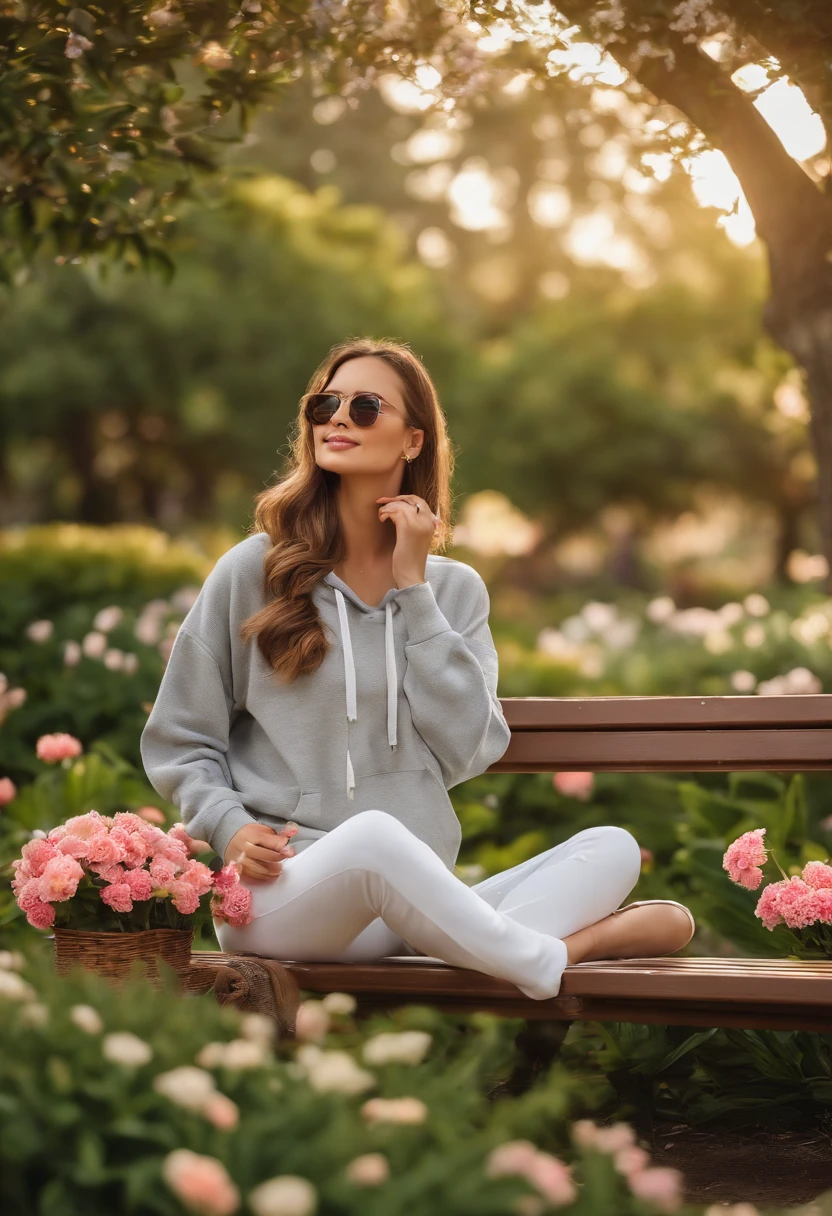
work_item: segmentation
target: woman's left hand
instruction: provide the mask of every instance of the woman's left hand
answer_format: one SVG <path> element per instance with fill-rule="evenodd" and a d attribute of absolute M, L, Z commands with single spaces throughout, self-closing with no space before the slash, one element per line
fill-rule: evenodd
<path fill-rule="evenodd" d="M 397 538 L 392 561 L 393 578 L 398 588 L 426 581 L 426 562 L 435 531 L 441 519 L 434 514 L 424 499 L 413 493 L 395 496 L 381 497 L 375 501 L 386 505 L 379 509 L 379 520 L 391 519 L 396 528 Z"/>

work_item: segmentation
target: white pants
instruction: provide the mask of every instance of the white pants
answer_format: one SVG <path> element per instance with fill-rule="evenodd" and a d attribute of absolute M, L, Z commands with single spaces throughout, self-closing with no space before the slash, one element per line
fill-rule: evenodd
<path fill-rule="evenodd" d="M 375 808 L 357 813 L 293 856 L 283 859 L 281 873 L 270 883 L 254 882 L 256 917 L 246 926 L 238 928 L 214 921 L 221 950 L 247 951 L 278 960 L 358 962 L 418 953 L 508 980 L 533 999 L 546 999 L 558 993 L 568 953 L 561 939 L 611 914 L 634 887 L 640 872 L 640 849 L 632 834 L 616 826 L 591 827 L 519 864 L 469 887 L 443 863 L 435 852 L 390 813 Z"/>

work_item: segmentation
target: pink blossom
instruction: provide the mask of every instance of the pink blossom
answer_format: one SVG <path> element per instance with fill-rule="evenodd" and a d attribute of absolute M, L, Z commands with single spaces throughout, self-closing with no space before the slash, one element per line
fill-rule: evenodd
<path fill-rule="evenodd" d="M 572 1179 L 570 1168 L 554 1156 L 541 1151 L 537 1153 L 525 1171 L 525 1175 L 548 1201 L 552 1206 L 559 1206 L 571 1203 L 577 1196 L 577 1189 Z"/>
<path fill-rule="evenodd" d="M 812 899 L 812 906 L 815 920 L 824 923 L 832 923 L 832 891 L 828 888 L 815 889 Z"/>
<path fill-rule="evenodd" d="M 59 839 L 55 847 L 58 853 L 71 856 L 77 859 L 86 857 L 88 846 L 88 842 L 75 835 L 67 834 Z"/>
<path fill-rule="evenodd" d="M 122 864 L 114 863 L 109 865 L 97 868 L 97 876 L 103 881 L 109 884 L 123 882 L 127 872 Z"/>
<path fill-rule="evenodd" d="M 147 822 L 138 813 L 121 811 L 115 814 L 113 818 L 113 827 L 122 829 L 128 832 L 143 831 L 147 828 Z"/>
<path fill-rule="evenodd" d="M 229 1216 L 239 1210 L 240 1194 L 221 1162 L 215 1158 L 201 1155 L 184 1148 L 171 1150 L 164 1160 L 162 1170 L 163 1177 L 168 1186 L 186 1207 L 205 1216 Z"/>
<path fill-rule="evenodd" d="M 199 853 L 207 851 L 211 848 L 209 842 L 194 838 L 188 834 L 184 825 L 180 822 L 173 825 L 168 831 L 168 835 L 181 842 L 186 848 L 191 857 L 197 856 Z"/>
<path fill-rule="evenodd" d="M 92 836 L 108 831 L 112 821 L 110 817 L 102 816 L 96 811 L 93 810 L 84 814 L 70 818 L 49 833 L 49 839 L 61 838 L 65 835 L 73 835 L 85 840 Z"/>
<path fill-rule="evenodd" d="M 125 851 L 118 838 L 112 831 L 96 833 L 90 840 L 88 845 L 87 858 L 93 867 L 111 865 L 118 862 L 123 863 L 125 859 Z"/>
<path fill-rule="evenodd" d="M 807 885 L 815 889 L 823 889 L 832 888 L 832 867 L 825 863 L 817 861 L 808 861 L 803 869 L 802 878 Z"/>
<path fill-rule="evenodd" d="M 159 808 L 152 806 L 145 806 L 138 808 L 136 813 L 139 817 L 148 822 L 159 825 L 164 824 L 166 820 L 164 813 Z"/>
<path fill-rule="evenodd" d="M 21 852 L 21 858 L 33 877 L 38 877 L 43 874 L 47 864 L 53 857 L 57 856 L 57 849 L 49 839 L 34 839 L 23 845 Z"/>
<path fill-rule="evenodd" d="M 8 805 L 16 796 L 17 792 L 17 788 L 10 777 L 4 777 L 0 779 L 0 806 Z"/>
<path fill-rule="evenodd" d="M 101 889 L 100 894 L 101 900 L 117 912 L 129 912 L 133 910 L 133 905 L 130 888 L 125 880 L 124 882 L 110 884 Z"/>
<path fill-rule="evenodd" d="M 178 841 L 162 832 L 161 835 L 153 840 L 150 847 L 150 853 L 153 858 L 162 857 L 174 862 L 178 867 L 183 868 L 188 860 L 188 854 L 186 848 Z"/>
<path fill-rule="evenodd" d="M 36 742 L 36 754 L 38 758 L 47 763 L 55 763 L 67 759 L 74 759 L 82 753 L 83 749 L 82 745 L 78 739 L 67 733 L 56 733 L 41 736 Z"/>
<path fill-rule="evenodd" d="M 553 775 L 552 784 L 561 793 L 567 796 L 584 801 L 588 800 L 594 787 L 594 774 L 590 772 L 557 772 Z"/>
<path fill-rule="evenodd" d="M 179 879 L 175 879 L 169 886 L 174 906 L 183 914 L 189 915 L 197 911 L 200 897 L 195 887 Z"/>
<path fill-rule="evenodd" d="M 51 903 L 34 899 L 26 911 L 27 922 L 37 929 L 46 929 L 52 927 L 55 921 L 55 912 L 54 907 Z"/>
<path fill-rule="evenodd" d="M 134 868 L 143 865 L 148 855 L 148 846 L 139 832 L 134 830 L 127 830 L 123 827 L 115 826 L 111 829 L 110 836 L 122 849 L 124 864 L 129 868 Z"/>
<path fill-rule="evenodd" d="M 631 1191 L 638 1198 L 646 1200 L 663 1212 L 670 1213 L 678 1209 L 682 1202 L 682 1175 L 680 1171 L 667 1167 L 652 1167 L 629 1175 L 628 1180 Z"/>
<path fill-rule="evenodd" d="M 650 1164 L 650 1155 L 644 1150 L 634 1144 L 615 1153 L 614 1160 L 615 1167 L 620 1173 L 627 1175 L 647 1168 Z"/>
<path fill-rule="evenodd" d="M 495 1177 L 512 1174 L 525 1173 L 540 1150 L 530 1140 L 521 1139 L 501 1143 L 489 1153 L 485 1165 L 485 1172 L 488 1177 Z"/>
<path fill-rule="evenodd" d="M 129 890 L 133 900 L 142 901 L 149 899 L 152 893 L 153 883 L 150 875 L 146 869 L 131 869 L 124 872 L 123 881 Z"/>
<path fill-rule="evenodd" d="M 167 887 L 174 879 L 177 873 L 177 866 L 171 861 L 163 857 L 154 857 L 150 864 L 149 871 L 152 878 L 155 884 L 160 887 Z"/>
<path fill-rule="evenodd" d="M 213 1125 L 221 1130 L 230 1130 L 237 1126 L 239 1119 L 239 1109 L 236 1103 L 224 1094 L 218 1092 L 209 1097 L 202 1107 L 201 1112 Z"/>
<path fill-rule="evenodd" d="M 218 871 L 214 871 L 214 887 L 216 891 L 223 892 L 228 891 L 236 887 L 239 882 L 240 876 L 240 868 L 236 862 L 231 862 L 223 867 Z"/>
<path fill-rule="evenodd" d="M 79 881 L 84 877 L 84 869 L 74 857 L 62 855 L 51 858 L 39 880 L 39 895 L 46 902 L 62 902 L 75 896 Z"/>
<path fill-rule="evenodd" d="M 225 920 L 232 926 L 241 927 L 250 923 L 253 918 L 251 914 L 252 898 L 251 891 L 243 885 L 239 885 L 222 893 L 222 898 L 216 906 L 212 900 L 211 912 L 218 919 Z"/>
<path fill-rule="evenodd" d="M 805 927 L 814 922 L 814 913 L 812 905 L 813 890 L 796 875 L 783 882 L 777 898 L 777 906 L 788 928 L 799 929 Z"/>
<path fill-rule="evenodd" d="M 766 886 L 761 894 L 755 909 L 755 915 L 762 920 L 765 927 L 771 931 L 782 922 L 782 917 L 777 904 L 777 898 L 783 882 L 774 882 Z"/>
<path fill-rule="evenodd" d="M 758 868 L 765 863 L 767 856 L 763 839 L 766 829 L 762 828 L 744 833 L 729 846 L 723 857 L 723 867 L 734 882 L 751 890 L 758 889 L 763 878 L 762 871 Z"/>
<path fill-rule="evenodd" d="M 200 896 L 210 891 L 213 886 L 213 872 L 207 865 L 191 859 L 187 864 L 181 875 L 182 881 L 189 884 L 195 888 Z"/>

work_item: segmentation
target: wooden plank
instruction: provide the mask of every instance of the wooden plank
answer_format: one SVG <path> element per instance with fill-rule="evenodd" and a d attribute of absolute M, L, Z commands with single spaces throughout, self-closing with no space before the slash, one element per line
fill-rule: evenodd
<path fill-rule="evenodd" d="M 832 769 L 832 730 L 811 728 L 743 729 L 727 730 L 554 730 L 514 731 L 504 756 L 488 768 L 487 772 L 524 772 L 577 770 L 629 772 L 644 771 L 730 771 L 734 770 L 817 771 Z"/>
<path fill-rule="evenodd" d="M 729 729 L 741 727 L 832 726 L 832 694 L 764 696 L 589 697 L 581 698 L 535 697 L 500 698 L 506 721 L 511 728 L 518 731 L 545 730 L 657 729 L 670 730 L 699 727 Z"/>

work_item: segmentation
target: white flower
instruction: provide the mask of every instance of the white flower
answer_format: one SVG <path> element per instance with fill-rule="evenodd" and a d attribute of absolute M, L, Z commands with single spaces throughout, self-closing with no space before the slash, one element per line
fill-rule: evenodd
<path fill-rule="evenodd" d="M 756 678 L 753 673 L 746 670 L 739 670 L 732 673 L 730 677 L 730 681 L 732 686 L 736 692 L 743 694 L 751 693 L 756 686 L 757 682 Z"/>
<path fill-rule="evenodd" d="M 676 610 L 676 606 L 674 600 L 668 596 L 663 596 L 653 599 L 647 606 L 646 611 L 646 615 L 650 621 L 656 624 L 661 624 L 669 620 Z"/>
<path fill-rule="evenodd" d="M 63 662 L 65 666 L 74 666 L 78 664 L 82 655 L 82 651 L 78 642 L 74 640 L 67 640 L 64 647 L 63 658 Z"/>
<path fill-rule="evenodd" d="M 97 1009 L 87 1004 L 77 1004 L 70 1009 L 70 1017 L 74 1024 L 89 1034 L 99 1034 L 103 1029 L 104 1023 Z"/>
<path fill-rule="evenodd" d="M 228 67 L 233 61 L 233 55 L 217 41 L 210 41 L 203 48 L 200 56 L 201 62 L 210 68 L 216 70 Z"/>
<path fill-rule="evenodd" d="M 31 1001 L 37 999 L 37 993 L 33 986 L 14 971 L 0 969 L 0 998 L 5 999 L 25 1001 Z"/>
<path fill-rule="evenodd" d="M 111 1061 L 127 1067 L 139 1066 L 145 1064 L 152 1058 L 153 1052 L 149 1044 L 131 1032 L 113 1032 L 103 1037 L 102 1043 L 102 1051 L 105 1057 Z"/>
<path fill-rule="evenodd" d="M 336 1015 L 347 1015 L 351 1014 L 355 1011 L 357 1003 L 355 997 L 349 994 L 340 992 L 332 992 L 325 995 L 322 1001 L 324 1007 L 328 1013 Z"/>
<path fill-rule="evenodd" d="M 248 1205 L 256 1216 L 309 1216 L 317 1210 L 317 1190 L 310 1181 L 298 1175 L 288 1174 L 272 1178 L 262 1183 L 248 1194 Z"/>
<path fill-rule="evenodd" d="M 737 602 L 727 602 L 716 612 L 724 628 L 729 628 L 740 621 L 744 614 L 743 606 Z"/>
<path fill-rule="evenodd" d="M 127 674 L 132 676 L 138 668 L 139 662 L 138 656 L 132 652 L 123 652 L 122 670 Z"/>
<path fill-rule="evenodd" d="M 388 1179 L 390 1174 L 390 1168 L 387 1159 L 381 1152 L 370 1152 L 355 1158 L 347 1165 L 345 1172 L 348 1179 L 355 1184 L 367 1186 L 379 1185 Z"/>
<path fill-rule="evenodd" d="M 709 631 L 704 638 L 704 647 L 709 653 L 717 655 L 726 653 L 732 649 L 734 645 L 733 637 L 724 629 L 715 629 Z"/>
<path fill-rule="evenodd" d="M 299 1039 L 310 1040 L 320 1040 L 326 1036 L 330 1023 L 330 1017 L 321 1000 L 315 999 L 307 999 L 300 1004 L 296 1014 L 295 1033 Z"/>
<path fill-rule="evenodd" d="M 108 648 L 105 652 L 103 658 L 103 663 L 108 670 L 117 671 L 123 667 L 124 652 L 117 648 Z"/>
<path fill-rule="evenodd" d="M 119 605 L 113 605 L 102 609 L 97 613 L 93 620 L 93 629 L 106 633 L 110 631 L 121 622 L 124 616 L 124 611 Z"/>
<path fill-rule="evenodd" d="M 211 1096 L 217 1092 L 213 1076 L 203 1069 L 190 1065 L 183 1065 L 157 1075 L 152 1082 L 155 1091 L 165 1096 L 177 1105 L 187 1109 L 200 1110 Z"/>
<path fill-rule="evenodd" d="M 240 1038 L 228 1042 L 225 1046 L 224 1058 L 222 1062 L 225 1067 L 241 1069 L 262 1067 L 268 1061 L 270 1052 L 267 1047 L 261 1042 Z"/>
<path fill-rule="evenodd" d="M 743 633 L 743 641 L 745 645 L 750 648 L 756 648 L 760 646 L 765 642 L 766 636 L 765 628 L 761 623 L 756 623 L 749 626 Z"/>
<path fill-rule="evenodd" d="M 20 1008 L 20 1020 L 27 1024 L 37 1026 L 42 1026 L 48 1023 L 50 1015 L 49 1008 L 41 1002 L 32 1002 L 24 1003 Z"/>
<path fill-rule="evenodd" d="M 381 1065 L 389 1063 L 420 1064 L 432 1042 L 432 1034 L 418 1030 L 400 1032 L 379 1033 L 368 1039 L 363 1045 L 362 1056 L 364 1062 L 373 1065 Z"/>
<path fill-rule="evenodd" d="M 767 615 L 770 611 L 770 605 L 768 601 L 762 594 L 756 593 L 751 593 L 744 599 L 743 604 L 746 611 L 750 616 L 761 617 Z"/>
<path fill-rule="evenodd" d="M 361 1112 L 369 1122 L 419 1123 L 425 1122 L 428 1112 L 427 1106 L 419 1098 L 405 1096 L 397 1098 L 386 1099 L 378 1097 L 370 1099 L 362 1105 Z"/>
<path fill-rule="evenodd" d="M 153 646 L 158 642 L 161 636 L 161 627 L 160 614 L 156 612 L 151 612 L 147 605 L 136 621 L 133 632 L 136 638 L 143 644 L 147 646 Z"/>
<path fill-rule="evenodd" d="M 584 605 L 580 615 L 590 630 L 596 633 L 601 633 L 612 626 L 617 616 L 617 609 L 612 605 L 606 603 L 591 601 Z"/>
<path fill-rule="evenodd" d="M 4 969 L 19 970 L 24 966 L 24 955 L 19 951 L 0 950 L 0 968 Z"/>
<path fill-rule="evenodd" d="M 273 1019 L 265 1014 L 253 1012 L 242 1015 L 241 1023 L 241 1034 L 243 1038 L 262 1043 L 268 1046 L 272 1046 L 275 1040 L 275 1025 Z"/>
<path fill-rule="evenodd" d="M 77 33 L 70 33 L 66 41 L 64 52 L 65 56 L 71 59 L 79 58 L 84 52 L 92 48 L 93 44 L 90 40 Z"/>
<path fill-rule="evenodd" d="M 54 628 L 54 624 L 51 620 L 45 619 L 41 619 L 31 623 L 25 628 L 25 633 L 28 638 L 38 643 L 42 643 L 48 640 L 52 635 Z"/>
<path fill-rule="evenodd" d="M 83 654 L 90 658 L 100 658 L 107 646 L 107 638 L 105 634 L 97 631 L 89 631 L 82 640 L 81 647 Z"/>
<path fill-rule="evenodd" d="M 313 1089 L 320 1092 L 331 1091 L 348 1094 L 360 1093 L 376 1084 L 376 1078 L 369 1071 L 362 1069 L 348 1052 L 340 1050 L 321 1051 L 319 1056 L 308 1064 L 304 1065 L 308 1082 Z"/>

